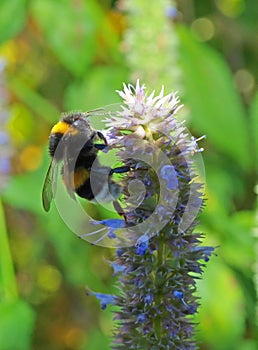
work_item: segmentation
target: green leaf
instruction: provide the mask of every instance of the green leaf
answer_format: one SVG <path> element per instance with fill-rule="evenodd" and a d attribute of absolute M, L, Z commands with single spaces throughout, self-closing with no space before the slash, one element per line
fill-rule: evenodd
<path fill-rule="evenodd" d="M 256 155 L 256 157 L 253 158 L 257 158 L 258 152 L 258 93 L 256 93 L 252 104 L 250 110 L 250 126 L 252 138 L 252 141 L 254 145 L 254 149 L 252 151 L 253 154 Z M 256 162 L 256 159 L 253 160 Z"/>
<path fill-rule="evenodd" d="M 83 223 L 83 218 L 81 213 L 76 212 L 75 207 L 67 208 L 68 215 L 64 218 L 60 217 L 60 214 L 53 204 L 49 213 L 42 213 L 40 220 L 42 227 L 43 234 L 55 249 L 56 254 L 62 266 L 64 274 L 69 282 L 70 283 L 81 288 L 86 284 L 99 290 L 102 290 L 106 288 L 101 280 L 100 276 L 103 274 L 107 274 L 111 273 L 108 263 L 104 266 L 103 265 L 104 257 L 107 251 L 103 250 L 103 247 L 92 246 L 89 242 L 80 239 L 76 236 L 77 232 L 71 232 L 72 227 L 68 224 L 73 220 Z M 83 227 L 85 233 L 91 228 L 84 224 Z M 92 262 L 95 258 L 95 262 L 93 265 Z"/>
<path fill-rule="evenodd" d="M 214 348 L 221 350 L 238 349 L 238 344 L 241 339 L 241 336 L 244 330 L 244 324 L 243 320 L 245 316 L 242 306 L 244 301 L 244 297 L 241 288 L 236 282 L 232 273 L 223 263 L 220 257 L 213 257 L 211 261 L 206 268 L 203 280 L 197 281 L 197 289 L 202 298 L 201 305 L 197 319 L 201 327 L 201 332 L 198 332 L 198 336 L 201 342 L 202 343 L 206 344 L 207 348 L 213 348 L 212 345 L 217 344 Z M 216 254 L 220 254 L 218 250 Z"/>
<path fill-rule="evenodd" d="M 27 0 L 1 0 L 0 3 L 0 43 L 1 43 L 15 36 L 23 27 L 25 22 L 26 16 L 26 6 Z"/>
<path fill-rule="evenodd" d="M 32 111 L 36 113 L 47 121 L 52 123 L 55 119 L 60 113 L 54 105 L 28 86 L 28 85 L 21 80 L 15 77 L 8 80 L 8 88 L 25 104 L 30 107 Z"/>
<path fill-rule="evenodd" d="M 13 301 L 17 299 L 18 293 L 17 294 L 16 280 L 14 272 L 14 268 L 11 254 L 9 245 L 7 232 L 5 220 L 3 206 L 0 200 L 0 230 L 1 234 L 0 237 L 0 294 L 3 300 Z"/>
<path fill-rule="evenodd" d="M 33 311 L 28 304 L 21 300 L 15 302 L 9 303 L 0 303 L 0 350 L 27 350 L 31 349 L 31 343 L 33 331 L 35 315 Z"/>
<path fill-rule="evenodd" d="M 251 165 L 251 160 L 249 148 L 248 130 L 246 118 L 241 100 L 234 87 L 232 77 L 226 64 L 223 60 L 220 55 L 207 46 L 197 42 L 184 27 L 180 27 L 178 31 L 180 39 L 180 48 L 181 60 L 184 77 L 186 92 L 186 101 L 191 110 L 193 125 L 197 127 L 201 133 L 206 134 L 209 142 L 213 144 L 218 151 L 223 153 L 234 159 L 235 162 L 245 169 Z"/>
<path fill-rule="evenodd" d="M 225 212 L 229 212 L 235 209 L 233 198 L 240 198 L 245 196 L 245 185 L 239 175 L 237 167 L 229 163 L 225 157 L 215 156 L 212 154 L 205 154 L 207 152 L 204 152 L 204 161 L 206 174 L 206 183 L 209 191 L 219 204 L 221 210 L 225 210 Z M 236 193 L 236 188 L 239 190 Z M 220 204 L 223 203 L 223 205 Z"/>
<path fill-rule="evenodd" d="M 82 82 L 76 82 L 70 85 L 67 91 L 65 100 L 67 109 L 84 110 L 90 110 L 101 106 L 108 105 L 122 101 L 119 96 L 115 91 L 122 88 L 123 81 L 126 81 L 127 76 L 127 72 L 125 68 L 121 67 L 109 66 L 103 67 L 98 67 L 92 70 Z"/>
<path fill-rule="evenodd" d="M 51 0 L 34 0 L 31 4 L 33 14 L 42 30 L 49 45 L 62 63 L 69 71 L 76 75 L 80 75 L 84 73 L 92 61 L 97 49 L 97 40 L 96 36 L 98 28 L 100 27 L 103 16 L 100 6 L 96 2 L 91 0 L 76 2 L 68 0 L 53 1 Z"/>
<path fill-rule="evenodd" d="M 98 349 L 105 350 L 109 350 L 110 348 L 109 340 L 107 336 L 107 335 L 95 328 L 95 329 L 92 330 L 89 337 L 88 336 L 86 343 L 84 348 L 83 346 L 83 350 L 94 350 Z"/>
<path fill-rule="evenodd" d="M 1 194 L 3 201 L 14 207 L 36 213 L 42 213 L 43 211 L 41 196 L 44 180 L 50 160 L 46 154 L 43 165 L 35 171 L 26 173 L 21 175 L 13 176 L 10 178 L 8 183 Z"/>

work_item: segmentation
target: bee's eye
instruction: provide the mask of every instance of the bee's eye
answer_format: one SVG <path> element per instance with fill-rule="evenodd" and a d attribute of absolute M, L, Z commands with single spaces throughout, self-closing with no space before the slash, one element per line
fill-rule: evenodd
<path fill-rule="evenodd" d="M 72 125 L 75 127 L 77 127 L 79 124 L 79 120 L 80 119 L 76 118 L 73 123 Z"/>

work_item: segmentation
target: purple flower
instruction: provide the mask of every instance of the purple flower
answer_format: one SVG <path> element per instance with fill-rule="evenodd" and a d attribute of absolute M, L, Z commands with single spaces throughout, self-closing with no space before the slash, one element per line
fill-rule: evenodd
<path fill-rule="evenodd" d="M 118 91 L 124 102 L 120 109 L 111 113 L 106 123 L 109 128 L 110 146 L 116 148 L 122 163 L 131 170 L 123 175 L 124 190 L 122 199 L 126 212 L 126 221 L 114 219 L 97 221 L 109 233 L 119 230 L 123 232 L 125 240 L 116 251 L 116 260 L 111 264 L 118 279 L 120 293 L 112 300 L 118 309 L 115 313 L 115 318 L 118 322 L 115 332 L 115 337 L 112 349 L 116 350 L 127 349 L 196 349 L 194 337 L 194 320 L 191 316 L 197 312 L 199 300 L 196 296 L 196 279 L 200 278 L 204 267 L 214 250 L 213 247 L 201 246 L 202 234 L 196 233 L 197 217 L 202 208 L 203 186 L 198 181 L 195 171 L 193 155 L 200 152 L 196 139 L 189 134 L 184 124 L 176 120 L 176 112 L 180 109 L 178 97 L 172 93 L 165 96 L 163 87 L 159 95 L 145 93 L 145 87 L 137 81 L 136 86 L 124 85 L 124 91 Z"/>

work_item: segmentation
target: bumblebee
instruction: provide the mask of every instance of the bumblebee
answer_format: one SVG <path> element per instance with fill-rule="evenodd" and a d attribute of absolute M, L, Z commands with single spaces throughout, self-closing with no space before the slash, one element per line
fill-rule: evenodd
<path fill-rule="evenodd" d="M 75 193 L 79 196 L 88 200 L 93 200 L 105 202 L 113 201 L 114 208 L 120 215 L 124 215 L 123 211 L 116 199 L 122 194 L 122 186 L 112 179 L 112 174 L 117 173 L 123 173 L 130 170 L 127 166 L 118 167 L 113 169 L 109 167 L 101 165 L 97 157 L 98 151 L 107 147 L 107 141 L 103 134 L 99 131 L 93 129 L 90 124 L 88 117 L 93 112 L 71 112 L 62 117 L 58 123 L 54 125 L 50 133 L 49 142 L 49 151 L 51 158 L 51 162 L 45 178 L 42 194 L 42 201 L 45 211 L 49 211 L 52 200 L 55 194 L 56 184 L 59 165 L 63 164 L 61 172 L 64 184 L 70 196 L 75 200 Z M 93 179 L 94 186 L 92 186 L 91 179 Z M 106 177 L 109 181 L 104 181 Z"/>

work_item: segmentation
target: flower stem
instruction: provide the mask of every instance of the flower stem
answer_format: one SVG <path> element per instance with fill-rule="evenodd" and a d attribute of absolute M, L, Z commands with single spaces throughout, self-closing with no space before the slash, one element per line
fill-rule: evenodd
<path fill-rule="evenodd" d="M 155 280 L 155 284 L 157 289 L 161 289 L 159 293 L 157 293 L 156 301 L 157 309 L 162 303 L 162 294 L 163 296 L 162 290 L 162 286 L 163 282 L 161 282 L 161 278 L 160 274 L 161 268 L 165 264 L 166 256 L 165 251 L 166 247 L 164 243 L 164 233 L 160 231 L 159 238 L 159 243 L 157 253 L 157 264 Z M 162 335 L 162 319 L 160 315 L 158 314 L 155 318 L 153 324 L 155 335 L 157 339 L 161 339 Z"/>
<path fill-rule="evenodd" d="M 1 234 L 0 235 L 0 291 L 6 300 L 10 301 L 16 300 L 18 296 L 16 282 L 12 260 L 8 239 L 7 231 L 5 221 L 3 206 L 0 200 L 0 230 Z"/>

